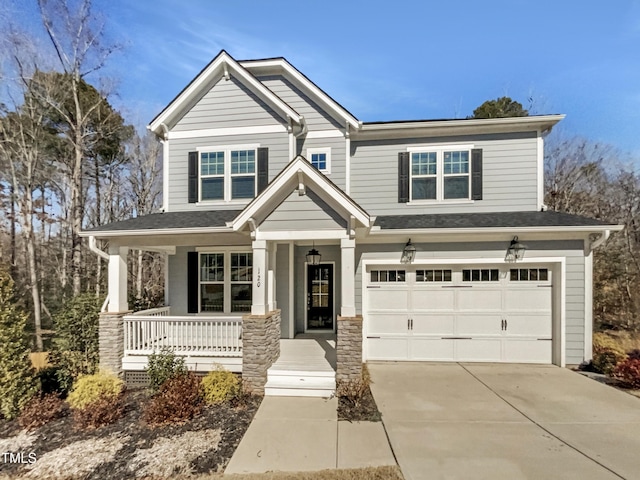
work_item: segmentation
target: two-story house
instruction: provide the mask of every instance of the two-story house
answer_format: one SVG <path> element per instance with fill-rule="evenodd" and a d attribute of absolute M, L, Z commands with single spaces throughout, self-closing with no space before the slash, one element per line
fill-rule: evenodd
<path fill-rule="evenodd" d="M 222 50 L 148 126 L 163 143 L 163 212 L 85 230 L 93 250 L 109 260 L 108 304 L 100 320 L 100 364 L 127 373 L 131 382 L 142 372 L 149 354 L 164 345 L 185 356 L 191 369 L 205 371 L 219 363 L 242 374 L 249 385 L 268 394 L 327 394 L 335 389 L 335 369 L 339 379 L 357 378 L 362 361 L 443 361 L 578 364 L 591 357 L 592 311 L 592 250 L 620 227 L 595 220 L 546 210 L 543 194 L 543 136 L 564 117 L 560 114 L 511 118 L 361 122 L 283 58 L 237 61 Z M 165 307 L 133 314 L 128 313 L 126 257 L 128 249 L 144 249 L 166 253 Z M 95 248 L 95 237 L 109 241 L 108 253 Z"/>

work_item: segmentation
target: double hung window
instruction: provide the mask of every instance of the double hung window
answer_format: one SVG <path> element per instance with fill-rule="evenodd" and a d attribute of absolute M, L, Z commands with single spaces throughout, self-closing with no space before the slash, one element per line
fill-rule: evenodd
<path fill-rule="evenodd" d="M 200 151 L 199 159 L 200 193 L 200 201 L 216 200 L 225 201 L 253 198 L 256 194 L 256 147 L 219 147 Z"/>
<path fill-rule="evenodd" d="M 471 148 L 457 148 L 433 148 L 417 149 L 410 152 L 410 173 L 411 177 L 410 188 L 410 197 L 412 201 L 421 200 L 443 201 L 450 200 L 470 200 L 471 183 L 470 166 Z"/>
<path fill-rule="evenodd" d="M 252 295 L 252 253 L 244 252 L 220 252 L 208 253 L 200 253 L 200 274 L 199 278 L 200 288 L 200 312 L 234 313 L 251 311 Z"/>

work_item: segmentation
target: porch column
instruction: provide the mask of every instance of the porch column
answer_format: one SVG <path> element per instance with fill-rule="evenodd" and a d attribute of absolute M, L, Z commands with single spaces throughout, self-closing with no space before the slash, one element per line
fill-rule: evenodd
<path fill-rule="evenodd" d="M 128 248 L 115 245 L 109 245 L 108 288 L 109 301 L 107 311 L 110 312 L 124 312 L 128 311 L 127 287 L 127 258 Z"/>
<path fill-rule="evenodd" d="M 253 273 L 252 300 L 251 315 L 265 315 L 268 311 L 267 284 L 268 277 L 267 252 L 267 242 L 264 240 L 256 240 L 252 242 L 253 256 Z"/>
<path fill-rule="evenodd" d="M 356 315 L 355 300 L 355 239 L 341 239 L 341 311 L 340 315 L 343 317 L 353 317 Z"/>
<path fill-rule="evenodd" d="M 268 275 L 267 280 L 268 302 L 268 306 L 267 311 L 272 311 L 277 308 L 276 299 L 276 264 L 277 244 L 274 240 L 269 246 L 267 250 L 268 254 Z"/>

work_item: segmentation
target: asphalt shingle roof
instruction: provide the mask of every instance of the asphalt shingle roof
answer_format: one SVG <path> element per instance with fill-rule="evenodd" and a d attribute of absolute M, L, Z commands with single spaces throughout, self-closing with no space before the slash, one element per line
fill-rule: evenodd
<path fill-rule="evenodd" d="M 227 222 L 233 220 L 240 212 L 240 210 L 219 210 L 217 211 L 196 211 L 176 212 L 156 213 L 138 217 L 122 221 L 115 222 L 85 230 L 86 232 L 99 231 L 117 231 L 140 230 L 195 228 L 218 227 L 224 227 Z"/>
<path fill-rule="evenodd" d="M 508 228 L 527 227 L 560 227 L 583 226 L 598 226 L 609 225 L 608 223 L 595 219 L 561 212 L 549 211 L 527 211 L 525 212 L 501 212 L 479 213 L 444 214 L 395 215 L 381 216 L 376 217 L 375 225 L 383 229 L 416 229 L 423 228 L 427 229 L 448 228 L 497 228 L 504 227 Z"/>

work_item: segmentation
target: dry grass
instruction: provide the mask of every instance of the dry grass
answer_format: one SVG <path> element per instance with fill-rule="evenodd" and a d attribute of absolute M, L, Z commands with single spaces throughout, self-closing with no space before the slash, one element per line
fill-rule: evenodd
<path fill-rule="evenodd" d="M 621 349 L 628 353 L 629 352 L 636 349 L 640 349 L 640 334 L 636 333 L 620 331 L 607 331 L 603 333 L 605 333 L 611 337 L 619 345 Z"/>
<path fill-rule="evenodd" d="M 47 367 L 51 365 L 48 361 L 48 352 L 31 352 L 30 355 L 31 362 L 34 368 L 37 370 L 39 370 Z"/>
<path fill-rule="evenodd" d="M 271 472 L 259 474 L 211 474 L 195 476 L 183 476 L 171 477 L 175 480 L 281 480 L 405 480 L 397 466 L 384 466 L 382 467 L 372 467 L 357 469 L 326 470 L 314 472 Z M 151 479 L 154 477 L 147 477 Z"/>

